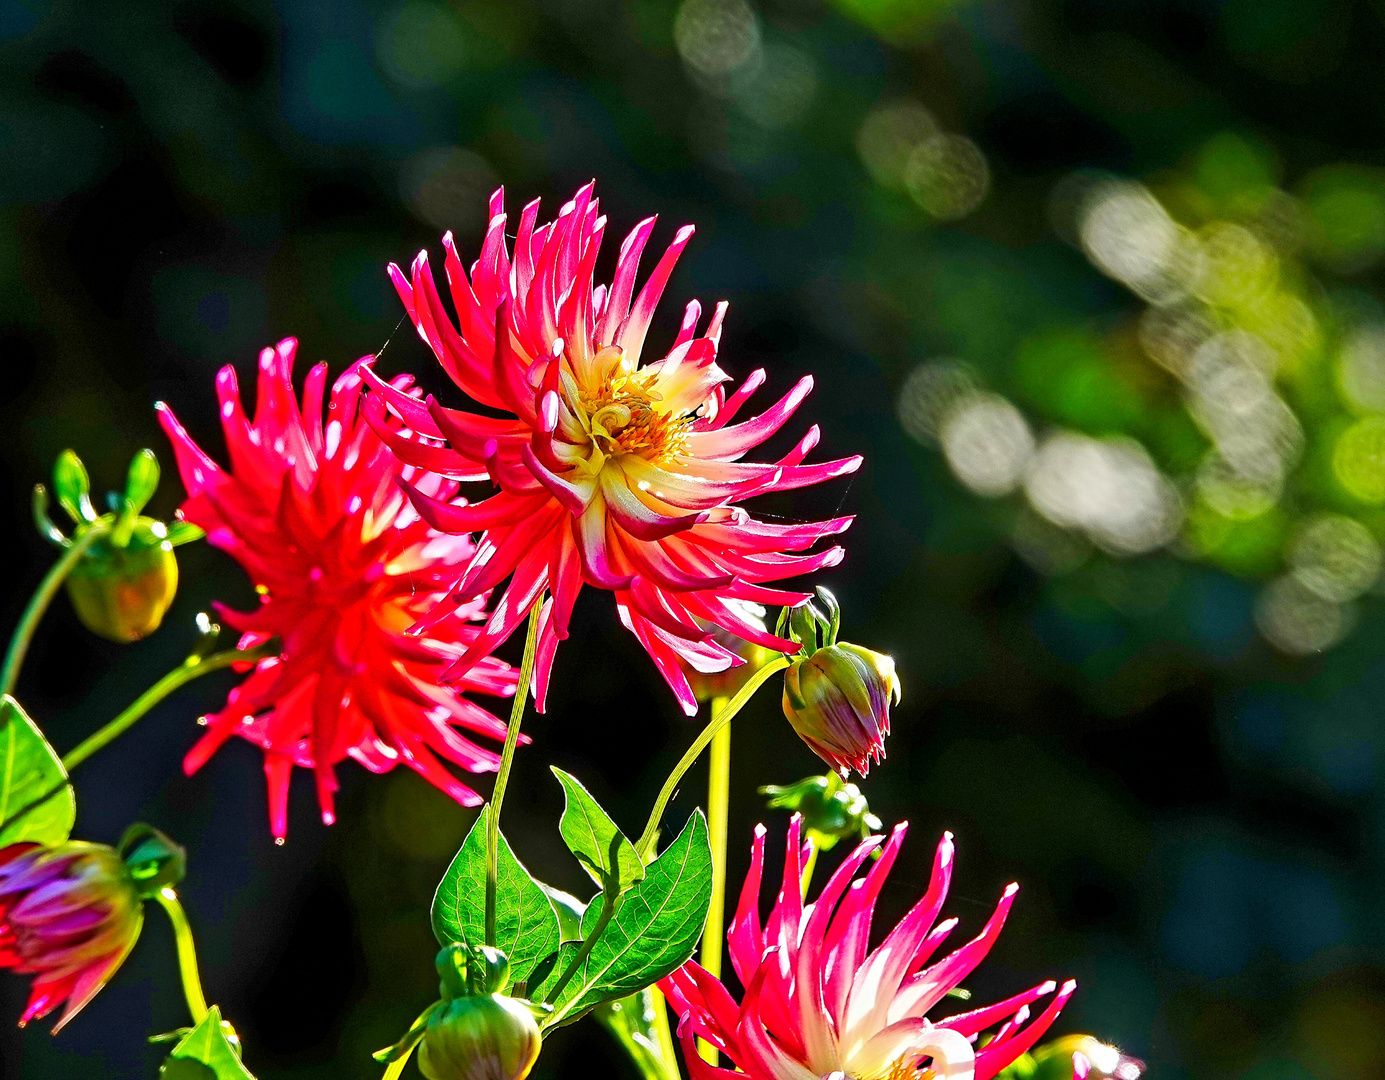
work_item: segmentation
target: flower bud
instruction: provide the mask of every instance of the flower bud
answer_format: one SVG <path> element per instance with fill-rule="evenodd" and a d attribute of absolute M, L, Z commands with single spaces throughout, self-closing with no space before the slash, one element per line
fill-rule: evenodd
<path fill-rule="evenodd" d="M 900 700 L 900 688 L 892 658 L 854 644 L 836 642 L 840 616 L 835 599 L 826 589 L 818 588 L 818 598 L 826 609 L 826 616 L 811 603 L 786 611 L 780 622 L 804 648 L 785 673 L 783 701 L 784 714 L 798 734 L 818 756 L 844 776 L 852 769 L 865 776 L 871 763 L 884 757 L 884 740 L 889 731 L 889 708 Z"/>
<path fill-rule="evenodd" d="M 108 846 L 71 841 L 51 847 L 30 843 L 14 844 L 0 850 L 0 965 L 34 977 L 29 1001 L 19 1024 L 45 1016 L 61 1003 L 67 1002 L 54 1031 L 60 1030 L 105 985 L 134 946 L 143 924 L 143 909 L 139 890 L 122 856 Z"/>
<path fill-rule="evenodd" d="M 528 1075 L 541 1050 L 541 1038 L 535 1016 L 526 1004 L 499 992 L 508 977 L 509 962 L 500 950 L 453 945 L 442 950 L 436 959 L 444 1000 L 429 1017 L 418 1051 L 418 1068 L 428 1080 L 519 1080 Z"/>
<path fill-rule="evenodd" d="M 169 526 L 139 513 L 157 488 L 160 472 L 152 451 L 141 451 L 132 461 L 123 495 L 109 495 L 110 512 L 98 517 L 92 504 L 88 474 L 77 455 L 69 450 L 60 455 L 54 471 L 54 494 L 76 526 L 71 540 L 48 517 L 48 492 L 41 484 L 35 488 L 34 513 L 40 532 L 58 546 L 67 547 L 95 527 L 102 531 L 65 580 L 68 595 L 81 622 L 97 635 L 119 642 L 132 642 L 156 630 L 176 594 L 179 573 L 173 548 L 202 535 L 200 530 L 181 521 Z"/>
<path fill-rule="evenodd" d="M 866 799 L 856 784 L 848 783 L 834 772 L 819 776 L 809 777 L 788 786 L 769 785 L 759 788 L 760 793 L 769 797 L 768 805 L 774 809 L 782 809 L 801 815 L 809 837 L 820 851 L 828 851 L 841 839 L 848 837 L 863 839 L 882 830 L 882 820 L 871 812 Z"/>

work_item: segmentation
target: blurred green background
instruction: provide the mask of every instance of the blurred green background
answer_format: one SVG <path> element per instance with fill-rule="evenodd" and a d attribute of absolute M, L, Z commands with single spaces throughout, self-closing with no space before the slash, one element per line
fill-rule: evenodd
<path fill-rule="evenodd" d="M 823 578 L 844 601 L 847 636 L 897 657 L 905 688 L 887 760 L 864 785 L 878 814 L 916 827 L 881 909 L 893 920 L 918 895 L 938 832 L 958 833 L 954 912 L 974 930 L 1008 880 L 1024 883 L 1015 916 L 972 988 L 983 1000 L 1070 973 L 1082 986 L 1060 1025 L 1117 1043 L 1163 1077 L 1354 1080 L 1385 1076 L 1385 670 L 1379 578 L 1385 523 L 1385 81 L 1385 3 L 1342 0 L 566 0 L 60 3 L 0 2 L 0 500 L 14 525 L 3 613 L 12 623 L 51 555 L 27 523 L 28 489 L 70 445 L 109 488 L 145 444 L 172 464 L 149 406 L 164 397 L 204 444 L 219 448 L 211 376 L 288 334 L 337 370 L 366 352 L 442 386 L 382 273 L 450 229 L 475 253 L 489 190 L 503 181 L 514 205 L 542 194 L 550 211 L 592 176 L 618 234 L 655 211 L 665 240 L 685 221 L 700 228 L 668 293 L 666 332 L 688 297 L 731 300 L 722 364 L 738 376 L 766 365 L 772 393 L 811 371 L 819 382 L 800 423 L 822 423 L 825 455 L 866 454 L 859 477 L 771 509 L 804 517 L 856 512 L 846 563 Z M 186 899 L 206 959 L 208 991 L 246 1036 L 248 1064 L 263 1078 L 375 1078 L 368 1052 L 391 1041 L 436 993 L 426 911 L 434 884 L 473 817 L 403 772 L 376 779 L 344 766 L 339 825 L 320 826 L 307 782 L 295 790 L 288 846 L 275 849 L 267 831 L 258 751 L 234 744 L 191 780 L 178 762 L 227 686 L 207 681 L 158 709 L 131 738 L 82 768 L 79 833 L 109 843 L 136 817 L 170 831 L 191 849 Z M 561 796 L 547 763 L 571 769 L 631 829 L 693 732 L 602 595 L 590 595 L 556 667 L 550 714 L 530 723 L 505 828 L 534 870 L 572 889 L 583 879 L 555 834 Z M 91 641 L 61 601 L 40 635 L 20 695 L 64 751 L 184 655 L 209 599 L 250 600 L 238 568 L 203 545 L 180 552 L 185 584 L 163 630 L 126 649 Z M 0 1025 L 0 1076 L 152 1078 L 159 1058 L 143 1037 L 184 1022 L 167 928 L 156 916 L 123 973 L 61 1037 Z M 754 821 L 781 823 L 752 791 L 816 770 L 767 693 L 736 721 L 730 876 L 738 881 Z M 636 1075 L 586 1023 L 552 1038 L 535 1075 Z M 25 986 L 0 977 L 0 1018 L 19 1014 Z M 696 773 L 674 806 L 675 818 L 699 801 Z M 177 503 L 171 478 L 153 505 L 167 515 Z"/>

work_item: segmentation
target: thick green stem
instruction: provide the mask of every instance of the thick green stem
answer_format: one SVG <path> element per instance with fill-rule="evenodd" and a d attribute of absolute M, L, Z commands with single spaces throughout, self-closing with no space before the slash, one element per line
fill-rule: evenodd
<path fill-rule="evenodd" d="M 190 656 L 178 667 L 169 672 L 146 690 L 133 703 L 63 757 L 62 763 L 69 772 L 128 730 L 162 700 L 184 685 L 203 675 L 240 663 L 252 663 L 271 653 L 278 646 L 270 645 L 247 650 L 233 649 L 216 653 L 206 657 Z"/>
<path fill-rule="evenodd" d="M 92 546 L 110 532 L 110 525 L 102 518 L 94 522 L 68 547 L 63 555 L 48 571 L 26 607 L 10 641 L 0 674 L 0 694 L 8 695 L 13 693 L 24 659 L 33 636 L 54 596 L 67 577 Z"/>
<path fill-rule="evenodd" d="M 712 890 L 706 923 L 701 944 L 701 966 L 714 978 L 720 978 L 722 966 L 722 940 L 724 921 L 730 777 L 731 728 L 727 723 L 717 731 L 710 743 L 707 809 L 708 830 L 712 857 Z M 714 1066 L 718 1063 L 719 1053 L 710 1043 L 699 1039 L 699 1050 L 703 1059 Z M 716 716 L 725 710 L 729 699 L 718 697 L 711 702 L 711 714 Z"/>
<path fill-rule="evenodd" d="M 660 821 L 683 776 L 721 729 L 727 725 L 754 694 L 770 677 L 789 666 L 789 660 L 782 655 L 769 662 L 748 681 L 702 731 L 680 760 L 665 782 L 656 800 L 645 828 L 636 845 L 638 851 L 646 861 L 654 856 L 654 850 Z"/>
<path fill-rule="evenodd" d="M 498 882 L 498 851 L 500 831 L 500 813 L 520 732 L 520 726 L 529 692 L 537 641 L 540 616 L 544 598 L 541 593 L 531 610 L 523 656 L 505 741 L 490 804 L 486 843 L 485 939 L 487 945 L 494 946 L 496 942 L 496 898 Z"/>
<path fill-rule="evenodd" d="M 164 888 L 154 895 L 167 914 L 172 925 L 175 937 L 180 973 L 187 1003 L 194 1025 L 200 1024 L 207 1015 L 208 1010 L 201 983 L 192 932 L 188 920 L 173 888 Z"/>

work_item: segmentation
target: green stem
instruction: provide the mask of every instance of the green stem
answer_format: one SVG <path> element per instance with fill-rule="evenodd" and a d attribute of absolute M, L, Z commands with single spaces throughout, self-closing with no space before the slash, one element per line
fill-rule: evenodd
<path fill-rule="evenodd" d="M 50 569 L 31 598 L 10 641 L 0 673 L 0 694 L 9 695 L 13 692 L 27 651 L 37 627 L 56 593 L 67 577 L 90 548 L 110 531 L 110 524 L 103 519 L 99 519 L 87 527 Z"/>
<path fill-rule="evenodd" d="M 62 760 L 65 769 L 69 772 L 128 730 L 162 700 L 184 685 L 203 675 L 240 663 L 252 663 L 269 654 L 278 645 L 269 645 L 247 650 L 233 649 L 216 653 L 206 657 L 190 656 L 179 666 L 166 674 L 143 693 L 127 708 L 65 755 Z"/>
<path fill-rule="evenodd" d="M 748 681 L 702 731 L 680 760 L 665 782 L 656 800 L 644 830 L 635 847 L 646 862 L 653 856 L 660 821 L 683 776 L 719 731 L 728 724 L 754 694 L 770 677 L 789 666 L 789 659 L 779 656 L 769 662 Z"/>
<path fill-rule="evenodd" d="M 701 966 L 714 978 L 720 979 L 722 967 L 722 939 L 724 924 L 727 843 L 730 777 L 731 727 L 727 723 L 714 734 L 710 745 L 707 806 L 708 831 L 712 857 L 712 888 L 707 918 L 701 944 Z M 719 1053 L 710 1043 L 699 1039 L 699 1050 L 704 1060 L 715 1067 L 719 1060 Z M 717 696 L 711 703 L 711 714 L 716 716 L 725 710 L 729 699 Z"/>
<path fill-rule="evenodd" d="M 272 641 L 248 650 L 229 650 L 203 658 L 191 656 L 179 667 L 166 675 L 115 718 L 71 751 L 62 760 L 65 772 L 69 774 L 78 765 L 126 731 L 155 705 L 178 688 L 201 675 L 241 662 L 251 663 L 271 653 L 278 646 Z M 8 826 L 22 819 L 59 793 L 70 781 L 66 778 L 1 821 L 0 827 Z"/>
<path fill-rule="evenodd" d="M 677 1053 L 674 1044 L 668 1015 L 669 1011 L 666 1001 L 661 991 L 656 986 L 648 988 L 652 998 L 653 1014 L 652 1025 L 660 1048 L 661 1056 L 674 1076 L 674 1080 L 678 1080 Z"/>
<path fill-rule="evenodd" d="M 590 934 L 586 937 L 561 976 L 550 991 L 545 994 L 545 1003 L 551 1003 L 557 1000 L 561 992 L 576 974 L 602 935 L 615 913 L 618 894 L 618 888 L 608 888 L 603 891 L 602 908 Z"/>
<path fill-rule="evenodd" d="M 403 1073 L 408 1060 L 408 1055 L 390 1063 L 387 1067 L 383 1075 L 382 1080 L 397 1080 Z"/>
<path fill-rule="evenodd" d="M 487 945 L 494 946 L 496 942 L 496 898 L 498 882 L 498 849 L 500 832 L 499 823 L 501 809 L 520 732 L 520 726 L 529 692 L 538 635 L 540 616 L 544 598 L 541 592 L 531 611 L 520 672 L 498 771 L 490 804 L 486 843 L 485 939 Z"/>
<path fill-rule="evenodd" d="M 173 888 L 163 888 L 154 897 L 166 911 L 173 928 L 177 949 L 180 973 L 187 1003 L 194 1025 L 200 1024 L 207 1015 L 208 1010 L 201 983 L 192 932 L 188 920 Z"/>

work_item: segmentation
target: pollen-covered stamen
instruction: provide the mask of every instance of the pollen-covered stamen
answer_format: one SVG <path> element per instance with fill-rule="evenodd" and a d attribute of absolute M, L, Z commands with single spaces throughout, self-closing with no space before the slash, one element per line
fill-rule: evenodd
<path fill-rule="evenodd" d="M 616 362 L 588 388 L 580 386 L 576 378 L 564 371 L 559 381 L 565 402 L 590 443 L 590 451 L 584 461 L 591 472 L 598 472 L 609 458 L 631 453 L 656 463 L 684 451 L 687 431 L 697 418 L 696 411 L 674 416 L 664 410 L 662 397 L 657 388 L 659 373 L 655 371 L 626 371 L 616 356 Z"/>

